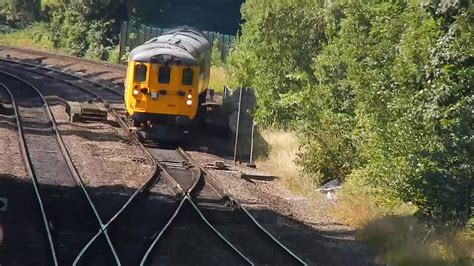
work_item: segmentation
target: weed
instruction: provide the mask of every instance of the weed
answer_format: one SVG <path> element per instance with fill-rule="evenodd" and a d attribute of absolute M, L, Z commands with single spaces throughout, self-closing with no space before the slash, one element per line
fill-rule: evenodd
<path fill-rule="evenodd" d="M 223 67 L 213 66 L 212 65 L 210 76 L 209 87 L 213 89 L 217 92 L 222 92 L 225 85 L 228 85 L 227 73 Z"/>

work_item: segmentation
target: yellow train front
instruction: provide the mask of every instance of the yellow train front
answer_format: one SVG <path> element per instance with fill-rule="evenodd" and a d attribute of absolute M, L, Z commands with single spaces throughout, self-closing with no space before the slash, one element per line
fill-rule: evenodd
<path fill-rule="evenodd" d="M 133 120 L 135 126 L 144 125 L 174 125 L 185 124 L 195 119 L 201 105 L 205 100 L 209 81 L 211 45 L 203 33 L 194 28 L 182 27 L 169 31 L 162 35 L 152 39 L 132 50 L 129 57 L 125 86 L 124 100 L 127 112 Z"/>

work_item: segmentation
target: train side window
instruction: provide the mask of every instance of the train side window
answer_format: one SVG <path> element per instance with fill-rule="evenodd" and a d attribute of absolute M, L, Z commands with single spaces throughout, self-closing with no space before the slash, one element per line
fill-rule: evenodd
<path fill-rule="evenodd" d="M 135 81 L 138 82 L 142 82 L 146 81 L 147 70 L 147 66 L 142 64 L 139 64 L 135 66 Z"/>
<path fill-rule="evenodd" d="M 169 83 L 170 81 L 170 67 L 164 66 L 160 66 L 158 72 L 158 82 L 161 83 Z"/>
<path fill-rule="evenodd" d="M 184 70 L 183 68 L 182 79 L 182 84 L 185 85 L 192 85 L 193 83 L 193 70 L 190 68 L 185 68 Z"/>

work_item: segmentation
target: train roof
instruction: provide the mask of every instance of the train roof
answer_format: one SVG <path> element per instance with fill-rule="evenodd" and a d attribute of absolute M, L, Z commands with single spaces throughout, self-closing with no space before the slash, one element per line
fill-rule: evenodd
<path fill-rule="evenodd" d="M 178 62 L 187 65 L 196 65 L 198 64 L 197 60 L 200 56 L 210 49 L 211 45 L 210 43 L 202 32 L 194 28 L 188 27 L 180 27 L 171 30 L 158 37 L 153 38 L 141 45 L 133 49 L 130 53 L 129 60 L 141 62 L 150 62 L 165 63 Z"/>

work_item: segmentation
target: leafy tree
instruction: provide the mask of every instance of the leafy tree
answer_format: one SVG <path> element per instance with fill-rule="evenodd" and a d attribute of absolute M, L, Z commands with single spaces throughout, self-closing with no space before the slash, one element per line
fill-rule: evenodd
<path fill-rule="evenodd" d="M 5 24 L 15 27 L 24 27 L 32 23 L 40 17 L 41 5 L 41 0 L 0 0 L 0 16 Z"/>
<path fill-rule="evenodd" d="M 255 87 L 259 98 L 255 116 L 261 123 L 295 127 L 301 134 L 302 153 L 298 162 L 320 182 L 336 178 L 365 187 L 378 198 L 381 204 L 395 205 L 402 201 L 414 203 L 419 209 L 419 215 L 438 223 L 465 224 L 472 214 L 473 194 L 473 94 L 473 36 L 474 14 L 469 1 L 434 0 L 430 1 L 360 1 L 338 0 L 322 4 L 318 1 L 305 0 L 248 1 L 241 10 L 246 23 L 242 26 L 242 33 L 228 61 L 228 66 L 234 85 Z"/>
<path fill-rule="evenodd" d="M 68 1 L 62 1 L 58 4 L 52 7 L 50 23 L 52 34 L 52 39 L 56 47 L 62 47 L 72 54 L 78 56 L 84 56 L 106 60 L 108 56 L 108 52 L 113 46 L 115 42 L 114 25 L 115 21 L 112 19 L 116 5 L 111 2 L 103 1 L 70 0 Z"/>
<path fill-rule="evenodd" d="M 292 122 L 297 114 L 299 94 L 302 87 L 307 86 L 312 80 L 311 59 L 318 51 L 324 38 L 319 1 L 294 1 L 288 0 L 266 1 L 246 1 L 242 7 L 242 17 L 246 22 L 242 27 L 242 36 L 237 40 L 235 48 L 228 58 L 229 64 L 229 72 L 233 80 L 233 85 L 247 86 L 255 88 L 261 108 L 255 113 L 261 124 L 271 124 L 275 123 L 288 124 Z"/>

